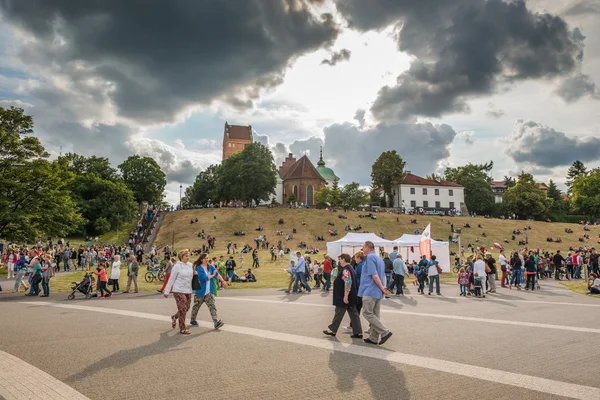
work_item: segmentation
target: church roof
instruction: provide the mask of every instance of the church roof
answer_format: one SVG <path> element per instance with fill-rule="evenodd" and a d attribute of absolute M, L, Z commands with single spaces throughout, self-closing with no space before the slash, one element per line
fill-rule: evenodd
<path fill-rule="evenodd" d="M 247 140 L 252 141 L 252 128 L 250 125 L 246 126 L 234 125 L 230 125 L 227 123 L 225 123 L 225 132 L 228 138 L 242 140 Z"/>
<path fill-rule="evenodd" d="M 288 168 L 284 172 L 284 174 L 281 178 L 284 180 L 290 179 L 313 178 L 324 180 L 324 179 L 310 161 L 306 155 L 304 155 L 298 160 Z"/>

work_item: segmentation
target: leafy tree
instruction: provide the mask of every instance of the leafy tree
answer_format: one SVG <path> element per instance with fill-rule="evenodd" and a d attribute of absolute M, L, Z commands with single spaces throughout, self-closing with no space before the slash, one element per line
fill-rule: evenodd
<path fill-rule="evenodd" d="M 295 203 L 297 200 L 296 196 L 293 192 L 292 195 L 291 193 L 289 197 L 288 195 L 288 203 Z"/>
<path fill-rule="evenodd" d="M 154 159 L 150 157 L 140 157 L 138 154 L 130 157 L 118 166 L 126 185 L 134 192 L 135 200 L 139 203 L 146 200 L 149 204 L 158 204 L 162 201 L 164 194 L 164 190 L 167 182 L 164 173 Z"/>
<path fill-rule="evenodd" d="M 388 201 L 388 206 L 393 207 L 394 201 L 394 194 L 392 186 L 401 182 L 405 175 L 404 169 L 405 163 L 395 150 L 390 151 L 385 151 L 380 155 L 372 166 L 371 179 L 372 177 L 372 186 L 376 188 L 382 187 Z"/>
<path fill-rule="evenodd" d="M 106 158 L 94 156 L 88 157 L 72 153 L 68 153 L 58 159 L 66 163 L 73 172 L 79 175 L 84 175 L 90 173 L 94 173 L 103 179 L 110 180 L 114 180 L 119 178 L 118 175 L 117 170 L 111 167 L 109 160 Z"/>
<path fill-rule="evenodd" d="M 556 184 L 553 180 L 549 180 L 547 187 L 547 196 L 551 201 L 549 209 L 550 212 L 555 213 L 562 214 L 568 211 L 568 202 L 563 199 L 563 194 L 558 188 Z"/>
<path fill-rule="evenodd" d="M 61 236 L 67 234 L 80 225 L 83 221 L 69 194 L 68 186 L 73 178 L 73 174 L 61 163 L 47 161 L 48 155 L 37 138 L 29 136 L 33 131 L 33 118 L 25 114 L 23 109 L 13 107 L 6 109 L 0 107 L 0 237 L 10 241 L 32 241 L 43 235 Z"/>
<path fill-rule="evenodd" d="M 369 194 L 367 191 L 360 189 L 358 182 L 353 182 L 344 186 L 341 192 L 341 203 L 346 206 L 354 208 L 369 204 Z"/>
<path fill-rule="evenodd" d="M 133 193 L 121 179 L 111 180 L 105 179 L 93 172 L 76 176 L 70 187 L 73 199 L 81 211 L 82 215 L 85 220 L 84 233 L 89 235 L 105 233 L 112 229 L 116 229 L 124 223 L 132 220 L 135 216 L 137 210 L 137 206 Z M 107 222 L 107 226 L 103 221 L 97 222 L 102 219 Z"/>
<path fill-rule="evenodd" d="M 487 173 L 493 168 L 493 162 L 483 164 L 474 164 L 470 163 L 464 166 L 459 167 L 447 168 L 445 171 L 446 180 L 459 184 L 464 187 L 465 193 L 465 202 L 468 210 L 481 214 L 490 214 L 494 207 L 495 201 L 493 190 L 491 186 L 492 180 Z"/>
<path fill-rule="evenodd" d="M 523 173 L 519 177 L 515 186 L 507 190 L 503 197 L 503 204 L 507 212 L 516 215 L 520 218 L 536 217 L 544 215 L 547 211 L 551 203 L 551 201 L 546 194 L 541 190 L 531 174 Z"/>
<path fill-rule="evenodd" d="M 440 180 L 444 178 L 439 175 L 434 173 L 427 175 L 426 178 L 432 180 Z"/>
<path fill-rule="evenodd" d="M 220 198 L 219 193 L 219 183 L 221 171 L 221 165 L 216 164 L 210 166 L 205 170 L 200 172 L 197 176 L 192 186 L 186 188 L 185 195 L 181 202 L 188 205 L 207 205 L 209 200 L 214 203 L 227 199 Z"/>
<path fill-rule="evenodd" d="M 319 191 L 315 192 L 315 201 L 318 207 L 338 206 L 342 204 L 342 190 L 338 188 L 334 189 L 334 188 L 325 187 Z"/>
<path fill-rule="evenodd" d="M 504 184 L 506 188 L 507 189 L 511 187 L 515 186 L 516 182 L 515 178 L 507 176 L 504 176 L 503 181 Z"/>
<path fill-rule="evenodd" d="M 574 180 L 572 186 L 572 206 L 578 212 L 595 218 L 600 217 L 600 169 L 597 168 L 585 174 L 579 174 Z"/>
<path fill-rule="evenodd" d="M 224 200 L 235 200 L 250 201 L 255 200 L 257 203 L 261 201 L 268 201 L 275 192 L 275 188 L 277 183 L 276 174 L 276 170 L 271 151 L 266 147 L 260 143 L 255 142 L 247 145 L 242 152 L 235 154 L 223 161 L 218 182 L 218 193 L 220 198 Z"/>
<path fill-rule="evenodd" d="M 566 185 L 570 194 L 572 186 L 574 181 L 578 176 L 587 174 L 587 170 L 584 164 L 581 161 L 577 160 L 571 165 L 572 166 L 568 169 L 566 179 L 567 177 Z"/>

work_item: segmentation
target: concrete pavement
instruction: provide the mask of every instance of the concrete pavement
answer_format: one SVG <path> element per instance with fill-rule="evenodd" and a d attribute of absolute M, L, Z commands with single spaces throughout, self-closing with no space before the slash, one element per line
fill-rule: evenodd
<path fill-rule="evenodd" d="M 456 285 L 443 285 L 442 291 L 447 297 L 417 296 L 415 287 L 408 296 L 383 301 L 382 320 L 395 334 L 383 347 L 369 346 L 340 332 L 334 339 L 322 335 L 333 315 L 330 294 L 316 291 L 307 295 L 289 295 L 277 290 L 226 290 L 217 299 L 218 316 L 227 323 L 221 331 L 212 330 L 208 311 L 203 306 L 198 317 L 205 322 L 188 337 L 171 330 L 169 315 L 175 311 L 174 301 L 153 294 L 121 295 L 105 300 L 63 300 L 57 295 L 49 300 L 18 298 L 0 303 L 0 349 L 55 378 L 90 399 L 154 398 L 271 399 L 303 398 L 386 399 L 511 399 L 600 398 L 597 357 L 590 345 L 600 337 L 600 303 L 595 299 L 575 294 L 559 286 L 547 283 L 539 293 L 502 290 L 486 299 L 460 298 Z M 0 396 L 6 397 L 6 387 L 11 384 L 0 373 Z"/>

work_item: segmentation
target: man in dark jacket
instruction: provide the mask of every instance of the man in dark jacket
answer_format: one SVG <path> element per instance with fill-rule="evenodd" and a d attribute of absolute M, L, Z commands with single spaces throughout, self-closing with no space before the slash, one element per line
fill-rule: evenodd
<path fill-rule="evenodd" d="M 340 256 L 340 269 L 333 285 L 333 303 L 336 307 L 333 319 L 327 330 L 323 331 L 324 335 L 335 336 L 344 316 L 347 311 L 350 318 L 353 332 L 351 338 L 362 338 L 362 328 L 359 314 L 356 307 L 358 299 L 358 287 L 355 272 L 350 264 L 351 258 L 347 253 Z"/>

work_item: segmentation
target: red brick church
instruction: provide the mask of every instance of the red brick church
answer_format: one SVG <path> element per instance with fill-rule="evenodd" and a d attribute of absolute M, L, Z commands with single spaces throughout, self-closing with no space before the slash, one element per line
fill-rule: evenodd
<path fill-rule="evenodd" d="M 304 204 L 308 206 L 315 206 L 315 193 L 334 182 L 337 178 L 331 169 L 326 167 L 321 152 L 317 168 L 312 163 L 306 155 L 301 156 L 297 161 L 291 152 L 278 170 L 276 193 L 274 197 L 277 203 L 286 204 L 290 203 L 290 197 L 295 197 L 298 204 Z M 252 131 L 252 126 L 229 125 L 226 121 L 224 129 L 223 146 L 223 160 L 236 153 L 240 152 L 244 149 L 245 145 L 253 142 Z"/>

